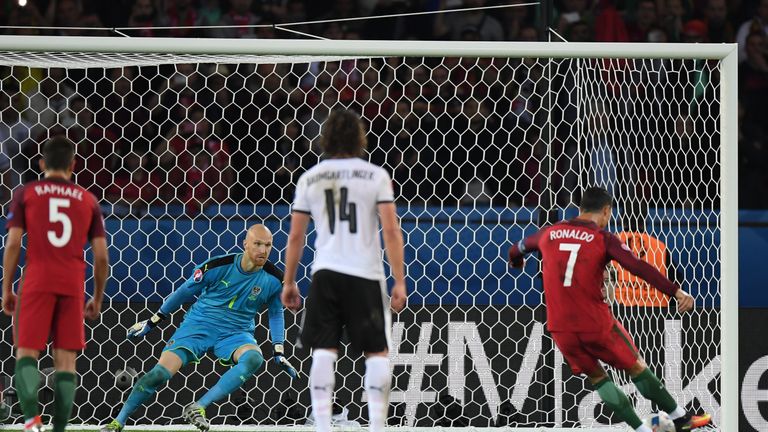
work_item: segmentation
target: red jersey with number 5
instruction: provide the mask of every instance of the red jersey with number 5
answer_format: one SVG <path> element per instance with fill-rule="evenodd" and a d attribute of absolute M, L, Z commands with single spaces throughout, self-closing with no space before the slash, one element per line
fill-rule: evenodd
<path fill-rule="evenodd" d="M 663 275 L 650 265 L 636 257 L 627 246 L 614 235 L 600 228 L 593 222 L 581 219 L 572 219 L 546 227 L 512 247 L 509 252 L 510 262 L 520 259 L 523 254 L 537 250 L 541 252 L 548 328 L 552 332 L 603 332 L 612 327 L 615 319 L 603 296 L 603 273 L 607 264 L 612 260 L 616 260 L 627 270 L 649 282 L 667 295 L 673 295 L 678 288 Z"/>
<path fill-rule="evenodd" d="M 105 236 L 104 225 L 99 206 L 95 197 L 85 189 L 69 181 L 55 178 L 49 178 L 28 183 L 15 191 L 7 218 L 7 229 L 16 228 L 24 229 L 27 234 L 26 261 L 23 273 L 21 289 L 23 293 L 34 292 L 48 292 L 70 296 L 84 296 L 85 268 L 84 247 L 89 239 Z"/>

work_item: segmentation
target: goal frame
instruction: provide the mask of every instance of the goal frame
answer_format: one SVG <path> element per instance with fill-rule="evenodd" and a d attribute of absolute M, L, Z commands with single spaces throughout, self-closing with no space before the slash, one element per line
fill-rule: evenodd
<path fill-rule="evenodd" d="M 574 58 L 705 59 L 721 61 L 720 103 L 720 152 L 721 176 L 719 186 L 721 198 L 719 224 L 721 243 L 720 257 L 721 267 L 720 291 L 721 299 L 721 351 L 722 367 L 721 384 L 722 430 L 738 430 L 739 413 L 738 354 L 738 122 L 737 114 L 738 74 L 737 44 L 584 43 L 512 42 L 455 42 L 437 41 L 287 40 L 155 38 L 26 36 L 0 36 L 0 52 L 69 53 L 112 53 L 194 55 L 241 55 L 379 57 L 438 56 L 516 58 L 548 58 L 553 59 Z"/>

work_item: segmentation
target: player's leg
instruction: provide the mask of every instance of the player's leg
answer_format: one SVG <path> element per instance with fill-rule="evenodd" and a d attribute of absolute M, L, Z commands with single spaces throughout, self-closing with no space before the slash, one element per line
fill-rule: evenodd
<path fill-rule="evenodd" d="M 25 423 L 25 431 L 42 430 L 42 422 L 39 411 L 39 402 L 38 397 L 40 378 L 40 374 L 38 366 L 38 361 L 40 350 L 19 347 L 17 349 L 16 364 L 14 376 L 14 381 L 19 402 Z"/>
<path fill-rule="evenodd" d="M 39 353 L 46 347 L 55 308 L 56 296 L 52 294 L 40 292 L 34 293 L 20 293 L 14 321 L 14 333 L 17 351 L 14 379 L 17 394 L 25 422 L 25 430 L 39 430 L 43 427 L 39 412 L 38 395 L 40 379 L 38 364 Z"/>
<path fill-rule="evenodd" d="M 364 380 L 364 387 L 368 397 L 369 429 L 373 432 L 379 432 L 384 430 L 388 415 L 390 388 L 391 390 L 391 379 L 390 363 L 387 350 L 375 353 L 366 353 L 366 370 Z"/>
<path fill-rule="evenodd" d="M 687 431 L 708 425 L 711 421 L 711 415 L 707 413 L 700 415 L 692 415 L 676 402 L 666 388 L 645 363 L 640 360 L 628 372 L 638 390 L 645 398 L 655 402 L 660 409 L 668 413 L 675 424 L 677 431 Z"/>
<path fill-rule="evenodd" d="M 216 332 L 208 326 L 202 325 L 185 321 L 177 330 L 166 345 L 157 365 L 137 381 L 119 414 L 114 421 L 101 430 L 121 430 L 130 416 L 135 410 L 153 397 L 157 390 L 163 386 L 182 367 L 191 362 L 197 362 L 213 344 L 217 337 Z"/>
<path fill-rule="evenodd" d="M 309 376 L 310 393 L 312 405 L 312 414 L 316 431 L 321 432 L 329 432 L 331 428 L 332 402 L 335 385 L 335 363 L 338 356 L 338 346 L 340 342 L 342 329 L 339 293 L 339 286 L 345 282 L 338 279 L 339 274 L 328 270 L 320 270 L 313 275 L 312 282 L 305 306 L 305 312 L 301 338 L 304 345 L 313 349 L 312 356 L 312 364 Z"/>
<path fill-rule="evenodd" d="M 219 380 L 203 397 L 183 409 L 183 419 L 203 432 L 209 430 L 210 424 L 205 415 L 205 409 L 211 404 L 227 396 L 239 388 L 259 370 L 264 363 L 264 358 L 252 334 L 244 333 L 237 333 L 225 338 L 218 342 L 214 348 L 215 355 L 225 363 L 230 364 L 234 363 L 233 367 L 223 375 Z"/>
<path fill-rule="evenodd" d="M 55 348 L 53 352 L 55 373 L 54 376 L 54 404 L 53 427 L 53 432 L 62 432 L 65 430 L 71 414 L 77 385 L 76 370 L 76 351 L 59 348 Z"/>
<path fill-rule="evenodd" d="M 102 428 L 101 431 L 118 431 L 122 430 L 130 416 L 133 412 L 145 403 L 184 365 L 193 359 L 192 353 L 182 349 L 176 350 L 167 350 L 162 353 L 159 362 L 150 371 L 145 374 L 135 383 L 131 392 L 125 402 L 119 413 L 112 422 Z"/>
<path fill-rule="evenodd" d="M 640 356 L 638 350 L 629 334 L 619 322 L 615 322 L 610 332 L 603 341 L 598 344 L 599 356 L 605 362 L 617 368 L 628 372 L 640 394 L 653 402 L 662 410 L 668 413 L 670 417 L 675 423 L 678 431 L 689 430 L 693 427 L 699 427 L 708 424 L 710 420 L 709 415 L 691 417 L 674 399 L 654 373 L 649 369 L 644 361 Z"/>
<path fill-rule="evenodd" d="M 603 340 L 606 336 L 561 332 L 552 332 L 553 339 L 571 368 L 574 374 L 586 374 L 603 402 L 615 413 L 617 417 L 639 432 L 651 432 L 638 416 L 626 394 L 617 386 L 597 360 L 598 356 L 593 353 L 592 345 Z"/>
<path fill-rule="evenodd" d="M 85 348 L 84 315 L 84 302 L 82 297 L 61 296 L 57 298 L 56 309 L 52 326 L 53 330 L 54 364 L 55 371 L 54 380 L 54 403 L 53 432 L 62 432 L 66 429 L 71 413 L 77 386 L 76 367 L 77 352 Z"/>
<path fill-rule="evenodd" d="M 711 415 L 706 414 L 694 416 L 687 412 L 684 407 L 679 405 L 654 373 L 650 370 L 642 359 L 637 359 L 629 368 L 623 368 L 627 371 L 636 387 L 642 396 L 652 401 L 662 410 L 666 412 L 675 423 L 677 431 L 684 431 L 699 427 L 705 426 L 711 422 Z M 635 347 L 631 339 L 626 331 L 618 322 L 614 330 L 617 337 L 628 342 L 630 346 Z M 629 364 L 629 358 L 625 361 Z"/>
<path fill-rule="evenodd" d="M 347 330 L 352 344 L 355 348 L 365 352 L 366 360 L 366 369 L 364 384 L 368 399 L 369 423 L 369 429 L 373 432 L 380 432 L 384 430 L 388 414 L 390 389 L 392 381 L 388 354 L 391 340 L 391 315 L 384 282 L 361 280 L 351 289 L 361 297 L 356 299 L 350 295 L 351 300 L 360 306 L 353 308 L 350 304 L 346 309 L 352 312 L 347 315 L 351 322 L 347 323 Z"/>
<path fill-rule="evenodd" d="M 230 335 L 219 341 L 214 348 L 214 353 L 224 364 L 234 364 L 204 396 L 197 401 L 199 408 L 205 409 L 211 404 L 227 396 L 239 388 L 259 370 L 264 363 L 264 358 L 253 335 L 243 332 Z"/>

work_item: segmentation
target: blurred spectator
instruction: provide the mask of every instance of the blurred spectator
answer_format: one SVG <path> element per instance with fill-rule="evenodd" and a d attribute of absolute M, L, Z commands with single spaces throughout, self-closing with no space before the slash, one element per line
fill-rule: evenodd
<path fill-rule="evenodd" d="M 282 204 L 292 203 L 296 180 L 306 170 L 317 163 L 319 158 L 311 151 L 309 142 L 306 137 L 302 134 L 301 125 L 298 121 L 289 117 L 281 119 L 282 129 L 281 138 L 277 141 L 275 151 L 268 153 L 266 165 L 274 172 L 274 180 L 263 187 L 275 189 L 267 192 L 268 196 L 279 198 Z"/>
<path fill-rule="evenodd" d="M 680 41 L 683 28 L 683 24 L 685 19 L 685 9 L 682 0 L 667 0 L 666 7 L 663 14 L 660 17 L 660 23 L 667 33 L 667 34 L 671 41 L 678 42 Z"/>
<path fill-rule="evenodd" d="M 635 13 L 635 20 L 627 24 L 627 29 L 629 41 L 634 42 L 644 42 L 648 41 L 649 33 L 656 23 L 657 15 L 656 2 L 652 0 L 640 0 L 637 5 L 637 9 Z"/>
<path fill-rule="evenodd" d="M 519 40 L 522 41 L 534 42 L 539 40 L 538 37 L 538 32 L 536 28 L 532 26 L 525 26 L 520 30 L 519 35 Z"/>
<path fill-rule="evenodd" d="M 32 136 L 37 136 L 58 123 L 59 116 L 67 107 L 69 98 L 74 94 L 74 90 L 70 81 L 67 77 L 67 70 L 59 68 L 53 68 L 48 70 L 47 74 L 39 84 L 39 88 L 31 88 L 26 91 L 25 95 L 28 101 L 22 114 L 26 122 L 34 125 L 32 132 Z"/>
<path fill-rule="evenodd" d="M 589 23 L 593 22 L 592 12 L 589 8 L 588 0 L 562 0 L 555 16 L 553 24 L 559 34 L 563 35 L 570 24 L 580 21 L 585 21 Z"/>
<path fill-rule="evenodd" d="M 288 0 L 285 7 L 285 13 L 283 17 L 283 22 L 289 23 L 302 22 L 308 20 L 307 12 L 305 2 L 301 0 Z M 307 27 L 290 27 L 293 29 L 301 31 L 305 31 Z"/>
<path fill-rule="evenodd" d="M 515 0 L 509 3 L 516 6 L 502 9 L 502 25 L 505 30 L 505 40 L 521 40 L 521 30 L 526 26 L 531 24 L 531 9 L 527 6 L 521 6 L 524 2 L 524 0 Z"/>
<path fill-rule="evenodd" d="M 142 27 L 142 29 L 136 31 L 137 35 L 143 37 L 150 37 L 157 36 L 155 31 L 151 28 L 155 26 L 159 19 L 155 4 L 152 0 L 136 0 L 132 7 L 128 23 L 128 27 Z"/>
<path fill-rule="evenodd" d="M 228 146 L 214 134 L 212 125 L 204 116 L 204 111 L 200 106 L 190 108 L 189 119 L 181 121 L 177 129 L 168 134 L 153 150 L 158 159 L 159 175 L 165 177 L 161 183 L 160 196 L 172 197 L 186 204 L 189 211 L 196 212 L 212 199 L 222 202 L 227 198 L 227 187 L 232 184 L 233 174 L 230 165 L 230 152 Z"/>
<path fill-rule="evenodd" d="M 473 11 L 440 13 L 435 18 L 433 29 L 433 36 L 442 39 L 462 40 L 462 34 L 465 30 L 474 28 L 477 32 L 481 40 L 494 41 L 500 41 L 504 39 L 504 32 L 499 21 L 487 13 L 486 10 L 477 10 Z M 485 6 L 485 0 L 464 0 L 462 7 L 467 8 L 476 8 Z M 445 0 L 440 0 L 440 10 L 446 10 Z"/>
<path fill-rule="evenodd" d="M 26 123 L 13 103 L 13 99 L 7 90 L 0 93 L 0 144 L 0 202 L 7 203 L 10 199 L 11 192 L 21 183 L 21 173 L 29 169 L 28 161 L 23 156 L 24 146 L 29 145 L 30 133 L 30 125 Z M 17 91 L 16 98 L 20 95 Z"/>
<path fill-rule="evenodd" d="M 152 183 L 150 174 L 147 170 L 147 158 L 134 152 L 130 152 L 119 158 L 119 166 L 115 172 L 114 176 L 114 180 L 111 185 L 107 190 L 106 194 L 107 200 L 118 206 L 127 206 L 129 213 L 139 216 L 146 211 L 146 207 L 155 201 L 158 197 L 157 193 L 158 189 L 157 185 Z"/>
<path fill-rule="evenodd" d="M 316 19 L 324 20 L 361 17 L 362 16 L 359 11 L 357 0 L 332 0 L 330 10 L 326 13 L 320 16 Z M 361 32 L 363 28 L 364 20 L 344 22 L 342 32 L 348 30 L 357 32 Z"/>
<path fill-rule="evenodd" d="M 745 62 L 741 63 L 739 68 L 740 80 L 739 90 L 741 94 L 741 101 L 744 105 L 747 111 L 764 113 L 768 105 L 768 51 L 766 48 L 766 35 L 760 32 L 756 32 L 748 36 L 746 42 L 746 46 L 747 58 Z"/>
<path fill-rule="evenodd" d="M 595 15 L 593 20 L 594 36 L 594 41 L 608 41 L 625 42 L 629 40 L 626 27 L 621 15 L 612 2 L 608 0 L 602 0 L 599 5 L 595 10 Z M 585 18 L 580 19 L 589 27 Z M 580 13 L 579 16 L 585 15 Z"/>
<path fill-rule="evenodd" d="M 647 38 L 647 42 L 656 43 L 665 43 L 669 42 L 669 38 L 666 31 L 662 28 L 658 27 L 652 27 L 648 32 Z"/>
<path fill-rule="evenodd" d="M 12 26 L 25 27 L 27 28 L 8 29 L 7 34 L 24 35 L 42 35 L 42 31 L 34 27 L 41 27 L 47 24 L 47 21 L 34 3 L 30 3 L 23 7 L 18 6 L 15 2 L 7 2 L 11 9 L 8 15 L 7 25 Z"/>
<path fill-rule="evenodd" d="M 102 199 L 113 180 L 112 173 L 115 163 L 115 157 L 124 150 L 120 148 L 118 136 L 111 131 L 102 128 L 94 122 L 94 114 L 82 96 L 77 95 L 70 98 L 68 110 L 62 117 L 70 118 L 71 124 L 62 123 L 67 129 L 67 136 L 77 144 L 75 179 L 79 185 L 91 191 L 98 199 Z"/>
<path fill-rule="evenodd" d="M 587 22 L 581 21 L 573 23 L 567 29 L 565 37 L 567 41 L 572 42 L 588 42 L 593 41 L 592 33 L 591 29 Z"/>
<path fill-rule="evenodd" d="M 207 26 L 211 26 L 216 25 L 220 22 L 222 15 L 221 5 L 219 0 L 202 0 L 201 5 L 199 11 L 199 17 L 200 25 Z"/>
<path fill-rule="evenodd" d="M 424 33 L 424 29 L 429 27 L 430 23 L 426 22 L 427 18 L 410 16 L 411 17 L 399 16 L 401 17 L 382 19 L 374 19 L 367 21 L 365 25 L 362 29 L 362 33 L 365 39 L 382 40 L 397 40 L 408 39 L 417 35 L 417 37 L 426 37 L 430 35 Z M 375 2 L 375 6 L 370 13 L 371 16 L 391 15 L 402 14 L 415 11 L 412 5 L 406 0 L 380 0 Z"/>
<path fill-rule="evenodd" d="M 696 19 L 693 20 L 687 21 L 684 25 L 682 35 L 682 42 L 689 43 L 700 43 L 707 42 L 706 38 L 708 33 L 706 22 Z"/>
<path fill-rule="evenodd" d="M 81 27 L 85 28 L 94 27 L 103 27 L 100 19 L 97 14 L 89 13 L 84 13 L 81 1 L 75 0 L 51 0 L 48 4 L 48 8 L 46 14 L 46 19 L 52 26 L 59 27 Z M 61 28 L 55 31 L 54 34 L 64 36 L 72 36 L 88 34 L 88 32 L 82 30 Z"/>
<path fill-rule="evenodd" d="M 163 14 L 159 17 L 157 25 L 161 27 L 179 27 L 173 29 L 163 30 L 163 35 L 180 38 L 198 36 L 198 30 L 188 27 L 200 25 L 200 18 L 197 10 L 194 6 L 191 0 L 165 0 L 166 8 Z"/>
<path fill-rule="evenodd" d="M 245 26 L 250 26 L 259 24 L 263 19 L 259 16 L 255 15 L 251 10 L 252 4 L 252 0 L 230 0 L 230 8 L 226 13 L 222 15 L 218 23 L 219 26 L 241 26 L 241 27 L 223 28 L 211 29 L 209 32 L 210 36 L 226 38 L 252 38 L 256 36 L 256 29 L 252 27 L 242 27 Z"/>
<path fill-rule="evenodd" d="M 743 62 L 747 60 L 747 39 L 750 34 L 755 33 L 761 33 L 764 35 L 768 34 L 768 0 L 759 0 L 759 1 L 755 15 L 750 19 L 744 22 L 739 28 L 736 37 L 736 41 L 739 47 L 739 61 Z"/>
<path fill-rule="evenodd" d="M 726 0 L 708 0 L 704 14 L 708 31 L 708 42 L 715 43 L 732 43 L 734 40 L 734 29 L 732 24 L 728 19 L 728 12 Z"/>

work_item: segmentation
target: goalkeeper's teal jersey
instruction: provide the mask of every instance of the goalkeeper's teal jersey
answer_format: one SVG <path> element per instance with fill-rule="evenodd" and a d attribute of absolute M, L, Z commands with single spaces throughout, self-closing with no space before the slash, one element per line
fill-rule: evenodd
<path fill-rule="evenodd" d="M 266 304 L 268 310 L 272 343 L 282 344 L 284 340 L 284 310 L 280 299 L 283 275 L 269 260 L 262 269 L 254 272 L 245 272 L 241 267 L 242 254 L 232 254 L 212 258 L 195 268 L 191 277 L 166 299 L 160 309 L 161 313 L 170 314 L 184 302 L 189 301 L 196 295 L 197 299 L 185 316 L 183 325 L 207 326 L 220 332 L 230 332 L 255 331 L 255 318 Z"/>

